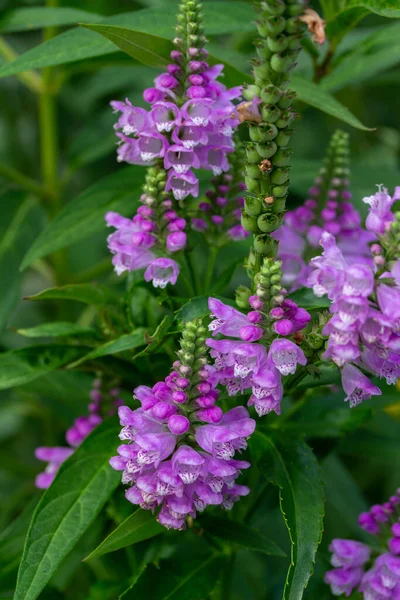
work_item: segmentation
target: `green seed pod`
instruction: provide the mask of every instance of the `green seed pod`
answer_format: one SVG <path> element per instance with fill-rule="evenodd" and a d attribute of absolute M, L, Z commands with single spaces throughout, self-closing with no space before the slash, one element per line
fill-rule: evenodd
<path fill-rule="evenodd" d="M 273 284 L 279 284 L 281 280 L 281 275 L 277 273 L 278 274 L 271 275 L 270 278 L 270 283 Z"/>
<path fill-rule="evenodd" d="M 272 55 L 272 53 L 263 39 L 258 39 L 260 40 L 256 40 L 255 44 L 257 54 L 260 60 L 265 61 L 269 60 Z"/>
<path fill-rule="evenodd" d="M 281 114 L 281 110 L 275 105 L 263 105 L 261 109 L 261 113 L 263 120 L 267 123 L 274 123 L 280 118 Z"/>
<path fill-rule="evenodd" d="M 292 152 L 292 148 L 290 147 L 282 147 L 284 148 L 279 148 L 273 158 L 273 164 L 276 166 L 281 167 L 285 167 L 289 165 L 290 163 L 290 159 Z"/>
<path fill-rule="evenodd" d="M 295 120 L 298 114 L 294 111 L 289 109 L 281 114 L 281 116 L 276 122 L 277 127 L 281 129 L 288 127 Z"/>
<path fill-rule="evenodd" d="M 281 294 L 280 293 L 282 289 L 282 286 L 280 285 L 272 285 L 270 289 L 270 293 L 273 295 Z"/>
<path fill-rule="evenodd" d="M 263 81 L 270 78 L 269 77 L 270 70 L 268 62 L 264 62 L 260 64 L 259 64 L 255 61 L 253 61 L 253 72 L 255 79 L 259 81 Z M 272 59 L 274 55 L 272 55 L 271 60 L 272 62 Z"/>
<path fill-rule="evenodd" d="M 249 305 L 249 299 L 252 293 L 250 289 L 244 286 L 240 285 L 236 290 L 235 295 L 235 299 L 236 305 L 240 308 L 244 309 L 248 309 Z"/>
<path fill-rule="evenodd" d="M 245 212 L 242 212 L 241 221 L 242 226 L 245 230 L 249 232 L 256 233 L 256 235 L 259 231 L 259 229 L 257 223 L 257 218 L 249 215 Z"/>
<path fill-rule="evenodd" d="M 261 234 L 256 237 L 254 241 L 254 248 L 257 253 L 263 255 L 275 255 L 277 251 L 278 245 L 278 241 L 273 239 L 269 235 L 265 234 Z M 258 296 L 258 291 L 257 294 Z"/>
<path fill-rule="evenodd" d="M 262 2 L 261 7 L 262 10 L 266 11 L 272 15 L 282 15 L 285 10 L 285 3 L 281 0 L 268 0 L 264 2 Z"/>
<path fill-rule="evenodd" d="M 256 145 L 257 151 L 260 157 L 260 158 L 265 159 L 271 158 L 276 152 L 277 150 L 277 146 L 274 141 L 269 141 L 262 144 L 258 144 Z"/>
<path fill-rule="evenodd" d="M 279 101 L 282 96 L 282 91 L 278 88 L 272 84 L 269 85 L 262 88 L 259 95 L 262 101 L 268 104 L 275 104 Z"/>
<path fill-rule="evenodd" d="M 262 174 L 260 170 L 258 165 L 254 164 L 249 164 L 251 165 L 247 165 L 245 173 L 246 176 L 255 179 L 260 179 Z"/>
<path fill-rule="evenodd" d="M 281 33 L 285 30 L 286 25 L 286 21 L 283 17 L 279 16 L 272 16 L 267 19 L 265 23 L 267 28 L 270 35 L 277 35 Z M 263 36 L 266 37 L 268 36 Z"/>
<path fill-rule="evenodd" d="M 286 183 L 289 177 L 290 169 L 291 168 L 276 168 L 271 175 L 271 182 L 274 184 L 278 184 L 280 185 Z"/>
<path fill-rule="evenodd" d="M 262 141 L 261 132 L 261 127 L 260 127 L 256 125 L 249 125 L 249 133 L 250 139 L 254 142 L 258 142 Z"/>
<path fill-rule="evenodd" d="M 256 25 L 259 35 L 265 38 L 269 35 L 269 29 L 264 21 L 256 21 Z"/>
<path fill-rule="evenodd" d="M 255 85 L 250 85 L 248 84 L 244 86 L 242 94 L 244 99 L 248 101 L 255 99 L 253 98 L 260 95 L 260 89 L 259 87 Z"/>
<path fill-rule="evenodd" d="M 274 197 L 274 201 L 271 208 L 273 213 L 280 213 L 284 211 L 285 210 L 286 202 L 286 195 L 283 197 Z M 277 188 L 273 188 L 273 192 L 275 195 L 275 189 Z"/>
<path fill-rule="evenodd" d="M 246 150 L 246 156 L 248 163 L 254 164 L 259 162 L 260 158 L 256 148 L 256 144 L 251 142 L 247 142 L 245 146 Z"/>
<path fill-rule="evenodd" d="M 290 129 L 280 130 L 275 140 L 275 141 L 279 147 L 283 147 L 287 146 L 294 131 L 294 130 Z"/>
<path fill-rule="evenodd" d="M 259 216 L 261 212 L 262 208 L 261 202 L 258 198 L 250 197 L 246 197 L 245 202 L 245 210 L 248 215 L 253 216 Z"/>
<path fill-rule="evenodd" d="M 278 52 L 283 52 L 287 48 L 289 43 L 289 39 L 284 35 L 280 34 L 275 37 L 268 37 L 267 39 L 267 43 L 268 47 L 271 51 L 275 53 Z"/>
<path fill-rule="evenodd" d="M 293 59 L 292 55 L 288 54 L 282 54 L 278 53 L 272 55 L 270 64 L 273 70 L 278 73 L 283 73 L 289 71 L 293 66 Z"/>
<path fill-rule="evenodd" d="M 292 104 L 297 94 L 293 91 L 287 91 L 278 102 L 278 106 L 282 109 L 286 109 L 290 107 Z"/>
<path fill-rule="evenodd" d="M 288 185 L 274 186 L 272 189 L 273 196 L 276 198 L 285 198 L 287 194 L 289 187 L 289 183 Z"/>
<path fill-rule="evenodd" d="M 275 214 L 263 214 L 257 219 L 257 223 L 260 230 L 265 233 L 271 233 L 282 225 L 283 221 L 283 213 Z"/>
<path fill-rule="evenodd" d="M 261 188 L 259 180 L 246 175 L 245 176 L 245 182 L 247 190 L 251 192 L 256 194 L 260 194 L 261 192 Z"/>
<path fill-rule="evenodd" d="M 272 123 L 266 124 L 261 123 L 259 127 L 259 140 L 257 141 L 264 142 L 270 141 L 272 140 L 278 135 L 278 131 L 277 127 L 273 124 Z"/>

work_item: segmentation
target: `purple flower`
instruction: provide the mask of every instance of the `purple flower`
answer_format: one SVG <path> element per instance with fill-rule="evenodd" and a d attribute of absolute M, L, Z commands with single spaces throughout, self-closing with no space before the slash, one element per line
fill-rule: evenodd
<path fill-rule="evenodd" d="M 38 447 L 35 451 L 35 457 L 39 460 L 48 462 L 45 471 L 36 476 L 35 483 L 36 487 L 42 489 L 48 488 L 52 482 L 61 464 L 74 453 L 74 448 L 62 447 Z"/>
<path fill-rule="evenodd" d="M 173 195 L 176 200 L 182 200 L 189 196 L 197 197 L 199 192 L 199 186 L 197 177 L 189 170 L 185 173 L 177 173 L 172 169 L 169 173 L 166 186 L 166 191 L 172 191 Z"/>
<path fill-rule="evenodd" d="M 197 442 L 202 449 L 211 454 L 217 459 L 226 460 L 233 458 L 236 450 L 246 449 L 247 445 L 246 439 L 254 432 L 255 426 L 255 421 L 248 416 L 247 410 L 243 407 L 236 407 L 225 414 L 219 425 L 204 425 L 197 428 L 195 436 Z"/>
<path fill-rule="evenodd" d="M 289 340 L 283 339 L 275 339 L 272 343 L 268 352 L 268 356 L 272 361 L 275 366 L 282 375 L 294 374 L 296 370 L 297 364 L 306 365 L 307 360 L 302 350 L 294 343 Z"/>
<path fill-rule="evenodd" d="M 179 126 L 182 120 L 179 108 L 174 103 L 168 102 L 157 102 L 152 105 L 152 108 L 149 114 L 149 122 L 156 127 L 158 132 L 162 133 L 163 131 L 170 132 L 175 126 Z"/>
<path fill-rule="evenodd" d="M 167 236 L 166 243 L 167 250 L 170 252 L 175 252 L 181 250 L 185 248 L 187 239 L 187 235 L 184 232 L 178 231 L 172 233 Z"/>
<path fill-rule="evenodd" d="M 338 596 L 343 594 L 347 597 L 349 597 L 354 589 L 359 585 L 363 574 L 362 568 L 357 567 L 348 569 L 341 568 L 328 571 L 325 575 L 324 580 L 331 588 L 332 595 Z"/>
<path fill-rule="evenodd" d="M 366 229 L 377 234 L 384 234 L 389 228 L 394 219 L 394 215 L 391 211 L 392 204 L 400 198 L 400 187 L 396 187 L 393 197 L 388 194 L 388 190 L 382 186 L 380 186 L 378 191 L 374 196 L 366 197 L 362 201 L 371 206 L 366 221 Z"/>
<path fill-rule="evenodd" d="M 203 457 L 196 451 L 192 448 L 186 445 L 184 445 L 179 447 L 177 451 L 174 454 L 172 460 L 172 469 L 181 479 L 184 484 L 190 484 L 195 482 L 201 471 L 202 466 L 205 462 Z"/>
<path fill-rule="evenodd" d="M 166 258 L 156 258 L 150 263 L 145 272 L 144 277 L 146 282 L 152 281 L 154 287 L 165 288 L 168 283 L 175 284 L 177 280 L 180 271 L 179 266 L 174 260 Z"/>
<path fill-rule="evenodd" d="M 210 316 L 215 318 L 209 325 L 209 329 L 212 333 L 213 336 L 219 333 L 231 337 L 240 337 L 240 329 L 250 324 L 245 315 L 236 309 L 215 298 L 208 298 L 208 305 L 210 312 Z"/>
<path fill-rule="evenodd" d="M 350 364 L 346 364 L 342 371 L 342 382 L 343 388 L 347 395 L 344 401 L 349 401 L 350 407 L 354 407 L 365 399 L 369 399 L 373 395 L 381 395 L 381 390 L 372 384 L 370 380 L 358 369 L 354 366 Z"/>
<path fill-rule="evenodd" d="M 178 174 L 185 174 L 192 168 L 199 168 L 200 164 L 200 161 L 196 153 L 182 145 L 176 145 L 176 144 L 169 147 L 164 159 L 164 165 L 166 169 L 172 169 Z"/>
<path fill-rule="evenodd" d="M 335 567 L 342 567 L 346 568 L 359 567 L 365 564 L 369 559 L 371 552 L 370 548 L 365 544 L 356 541 L 343 539 L 333 539 L 328 549 L 332 552 L 331 564 Z"/>

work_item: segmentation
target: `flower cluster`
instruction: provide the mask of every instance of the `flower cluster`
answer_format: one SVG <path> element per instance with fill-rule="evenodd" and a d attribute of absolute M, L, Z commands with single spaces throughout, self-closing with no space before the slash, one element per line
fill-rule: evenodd
<path fill-rule="evenodd" d="M 65 438 L 68 446 L 54 447 L 40 447 L 36 448 L 35 453 L 36 458 L 40 460 L 48 463 L 44 471 L 36 477 L 35 484 L 37 488 L 45 489 L 49 487 L 53 480 L 61 464 L 72 455 L 75 450 L 96 426 L 102 422 L 104 416 L 115 414 L 118 407 L 122 405 L 123 400 L 119 398 L 120 390 L 116 388 L 107 389 L 103 384 L 102 379 L 95 379 L 90 394 L 90 402 L 88 406 L 89 415 L 85 416 L 81 416 L 76 419 L 73 424 L 66 432 Z"/>
<path fill-rule="evenodd" d="M 241 216 L 244 203 L 243 191 L 246 187 L 243 181 L 243 163 L 244 153 L 240 144 L 240 140 L 236 140 L 234 152 L 229 155 L 230 171 L 215 177 L 211 180 L 212 186 L 205 194 L 206 198 L 198 204 L 196 212 L 191 219 L 191 225 L 194 230 L 204 233 L 211 246 L 219 247 L 230 240 L 238 241 L 251 235 L 241 226 Z"/>
<path fill-rule="evenodd" d="M 363 262 L 348 264 L 337 245 L 333 235 L 325 231 L 322 235 L 321 244 L 324 249 L 322 256 L 312 259 L 311 264 L 314 270 L 309 279 L 309 283 L 317 297 L 327 294 L 332 303 L 329 310 L 333 315 L 321 332 L 329 337 L 327 348 L 323 358 L 331 360 L 342 369 L 342 381 L 350 406 L 354 406 L 372 395 L 378 395 L 382 393 L 353 363 L 373 374 L 385 378 L 388 384 L 395 384 L 400 376 L 400 357 L 398 353 L 400 346 L 400 313 L 398 308 L 400 304 L 400 286 L 396 280 L 399 267 L 398 261 L 392 265 L 392 270 L 384 273 L 384 280 L 372 261 L 369 265 Z M 379 244 L 373 244 L 371 250 L 380 249 Z"/>
<path fill-rule="evenodd" d="M 362 228 L 360 215 L 350 202 L 352 196 L 349 190 L 349 178 L 350 170 L 348 166 L 348 135 L 338 130 L 332 137 L 324 163 L 309 192 L 309 198 L 299 207 L 285 214 L 284 225 L 272 235 L 279 241 L 278 257 L 282 260 L 284 272 L 283 283 L 293 290 L 306 284 L 311 271 L 309 264 L 310 259 L 318 254 L 319 244 L 323 230 L 335 236 L 338 245 L 349 264 L 361 262 L 372 263 L 368 244 L 376 238 L 372 233 Z"/>
<path fill-rule="evenodd" d="M 174 41 L 176 49 L 171 52 L 171 62 L 164 73 L 156 77 L 154 87 L 144 90 L 144 99 L 150 106 L 149 110 L 133 106 L 130 102 L 112 101 L 112 108 L 121 114 L 115 126 L 120 142 L 118 153 L 118 161 L 150 166 L 142 199 L 143 204 L 132 219 L 125 219 L 114 213 L 106 215 L 107 224 L 118 228 L 108 239 L 109 250 L 114 254 L 113 264 L 117 273 L 148 267 L 144 278 L 160 288 L 177 281 L 179 266 L 169 255 L 185 248 L 186 240 L 183 202 L 188 196 L 197 197 L 199 192 L 199 182 L 194 170 L 201 168 L 213 171 L 214 176 L 219 176 L 229 169 L 228 154 L 234 150 L 233 131 L 239 122 L 233 101 L 241 96 L 241 87 L 228 89 L 217 80 L 223 73 L 223 65 L 208 66 L 201 23 L 200 6 L 197 0 L 184 0 L 181 5 L 176 37 Z"/>
<path fill-rule="evenodd" d="M 211 349 L 211 356 L 215 359 L 214 366 L 218 382 L 225 386 L 229 395 L 235 395 L 251 388 L 252 393 L 248 405 L 254 405 L 257 415 L 262 416 L 272 411 L 280 415 L 280 404 L 283 394 L 282 377 L 296 372 L 297 364 L 305 365 L 307 361 L 303 351 L 295 342 L 287 338 L 303 329 L 310 320 L 310 315 L 305 309 L 299 308 L 295 302 L 285 297 L 285 292 L 279 284 L 281 275 L 279 262 L 275 263 L 271 260 L 266 260 L 257 277 L 258 283 L 257 293 L 247 298 L 251 309 L 245 314 L 215 298 L 209 298 L 209 309 L 214 320 L 210 323 L 209 328 L 213 335 L 221 334 L 225 337 L 234 339 L 207 339 L 207 344 Z"/>
<path fill-rule="evenodd" d="M 122 428 L 119 439 L 129 442 L 118 447 L 118 456 L 113 457 L 109 462 L 114 469 L 122 471 L 122 482 L 129 485 L 125 497 L 132 503 L 151 510 L 159 509 L 157 520 L 167 528 L 184 529 L 187 517 L 194 517 L 209 505 L 220 505 L 229 510 L 237 499 L 249 493 L 249 489 L 235 482 L 241 471 L 251 465 L 247 462 L 235 459 L 235 452 L 247 448 L 246 439 L 254 432 L 255 424 L 244 407 L 233 408 L 225 414 L 216 403 L 218 396 L 214 371 L 207 363 L 205 340 L 206 329 L 198 322 L 188 322 L 183 330 L 179 358 L 174 364 L 172 372 L 161 382 L 152 387 L 140 386 L 134 390 L 134 395 L 141 404 L 140 408 L 133 410 L 126 406 L 120 407 L 119 412 Z"/>
<path fill-rule="evenodd" d="M 400 546 L 400 523 L 398 515 L 398 510 L 400 503 L 400 488 L 395 495 L 390 497 L 387 503 L 372 506 L 369 512 L 360 514 L 359 524 L 366 531 L 377 536 L 382 549 L 379 555 L 372 556 L 375 551 L 368 545 L 357 541 L 344 539 L 334 539 L 329 548 L 332 553 L 331 563 L 335 568 L 325 573 L 325 582 L 331 586 L 332 593 L 337 596 L 343 595 L 349 597 L 356 588 L 363 594 L 364 600 L 398 600 L 400 596 Z M 391 537 L 387 539 L 385 528 L 390 530 Z"/>

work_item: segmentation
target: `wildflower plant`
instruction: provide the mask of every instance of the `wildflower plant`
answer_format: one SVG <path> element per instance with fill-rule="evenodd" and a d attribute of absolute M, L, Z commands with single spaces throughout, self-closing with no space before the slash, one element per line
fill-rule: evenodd
<path fill-rule="evenodd" d="M 13 218 L 0 246 L 0 263 L 27 270 L 23 291 L 34 307 L 44 306 L 52 318 L 44 323 L 41 309 L 32 312 L 34 327 L 12 321 L 0 358 L 0 389 L 11 390 L 0 427 L 0 440 L 7 440 L 4 483 L 12 491 L 3 518 L 17 517 L 0 537 L 1 597 L 30 600 L 40 597 L 97 599 L 134 598 L 205 600 L 329 598 L 327 594 L 369 600 L 400 599 L 400 490 L 380 505 L 383 485 L 393 485 L 398 457 L 398 395 L 400 372 L 400 190 L 398 174 L 387 169 L 390 133 L 375 134 L 332 94 L 358 65 L 354 77 L 366 77 L 371 54 L 399 34 L 394 23 L 366 38 L 362 30 L 341 47 L 342 40 L 369 11 L 378 19 L 400 17 L 400 10 L 390 2 L 320 2 L 321 15 L 305 0 L 257 0 L 253 2 L 181 0 L 106 17 L 48 2 L 45 7 L 12 10 L 0 25 L 7 34 L 44 25 L 44 43 L 0 68 L 0 76 L 13 74 L 40 99 L 41 181 L 0 163 L 0 175 L 27 193 L 4 187 Z M 74 105 L 81 117 L 90 112 L 91 97 L 105 112 L 58 160 L 57 112 Z M 19 298 L 22 274 L 5 280 L 0 322 Z M 64 207 L 63 200 L 80 182 L 76 168 L 86 169 L 95 160 L 94 184 Z M 6 341 L 16 335 L 43 340 L 31 345 Z M 0 38 L 0 53 L 8 63 L 15 52 Z M 80 29 L 60 32 L 56 28 L 80 21 Z M 376 502 L 368 511 L 360 487 Z M 82 245 L 81 238 L 96 233 L 99 240 Z M 23 242 L 23 254 L 13 254 L 15 240 Z M 116 54 L 105 67 L 96 57 Z M 357 512 L 361 531 L 353 532 Z M 312 162 L 306 155 L 314 143 Z"/>

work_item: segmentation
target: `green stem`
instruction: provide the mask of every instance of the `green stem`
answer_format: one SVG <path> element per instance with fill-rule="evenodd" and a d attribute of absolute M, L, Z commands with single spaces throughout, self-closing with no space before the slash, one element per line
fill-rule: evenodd
<path fill-rule="evenodd" d="M 36 73 L 32 71 L 27 71 L 25 72 L 16 74 L 16 77 L 31 91 L 36 94 L 40 93 L 42 89 L 42 80 L 40 76 Z M 0 37 L 0 55 L 9 63 L 15 60 L 19 56 L 4 39 L 5 38 Z"/>
<path fill-rule="evenodd" d="M 16 183 L 25 190 L 45 199 L 50 198 L 49 193 L 40 183 L 14 168 L 4 164 L 5 163 L 0 163 L 0 177 L 7 179 Z"/>
<path fill-rule="evenodd" d="M 204 281 L 204 286 L 203 288 L 206 294 L 209 290 L 210 284 L 212 280 L 212 275 L 213 275 L 216 258 L 219 250 L 219 248 L 218 248 L 214 246 L 210 247 L 210 254 Z"/>

